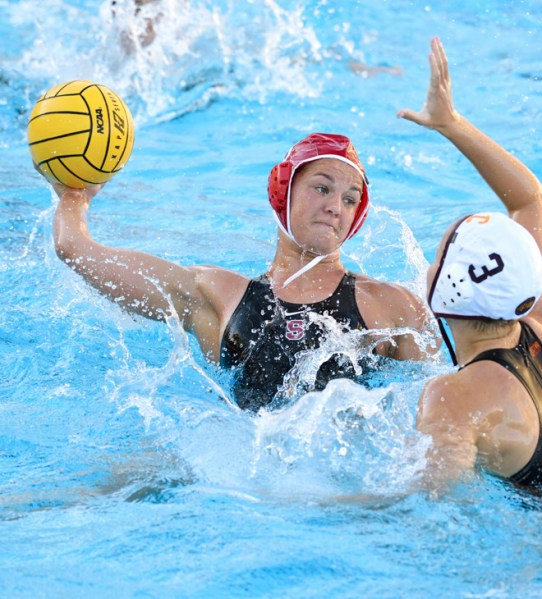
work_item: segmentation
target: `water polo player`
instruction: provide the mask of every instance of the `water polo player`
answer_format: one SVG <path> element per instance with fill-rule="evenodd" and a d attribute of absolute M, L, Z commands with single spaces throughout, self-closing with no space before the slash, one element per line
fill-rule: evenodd
<path fill-rule="evenodd" d="M 478 463 L 491 472 L 529 489 L 542 488 L 542 306 L 539 300 L 542 293 L 542 185 L 535 175 L 522 163 L 466 121 L 454 108 L 446 56 L 439 40 L 432 40 L 431 81 L 426 104 L 420 113 L 405 111 L 401 116 L 435 129 L 452 141 L 477 168 L 508 210 L 508 215 L 494 212 L 483 212 L 470 215 L 453 224 L 444 235 L 435 260 L 428 272 L 428 301 L 434 314 L 448 323 L 455 343 L 455 349 L 446 337 L 453 359 L 460 366 L 457 372 L 432 379 L 425 388 L 419 403 L 418 428 L 432 436 L 433 444 L 429 452 L 432 481 L 459 477 Z"/>
<path fill-rule="evenodd" d="M 128 310 L 159 320 L 175 310 L 187 330 L 194 334 L 208 359 L 227 368 L 235 368 L 234 396 L 242 407 L 256 409 L 272 401 L 277 392 L 288 392 L 283 386 L 302 351 L 319 347 L 327 339 L 326 317 L 345 329 L 389 330 L 390 334 L 374 347 L 377 354 L 397 359 L 425 359 L 437 345 L 420 347 L 417 333 L 425 330 L 430 320 L 425 303 L 403 287 L 375 280 L 361 274 L 349 273 L 341 262 L 339 250 L 343 243 L 359 229 L 367 212 L 368 194 L 365 171 L 350 141 L 344 135 L 314 134 L 293 147 L 283 162 L 273 169 L 269 182 L 269 198 L 279 224 L 276 254 L 268 271 L 254 282 L 236 272 L 213 266 L 181 266 L 144 253 L 107 247 L 96 242 L 90 235 L 85 222 L 90 202 L 99 188 L 77 191 L 56 186 L 60 200 L 55 219 L 55 241 L 58 255 L 95 287 Z M 482 174 L 493 188 L 498 190 L 502 175 L 484 167 L 501 149 L 497 144 L 477 143 L 479 132 L 462 119 L 464 136 L 452 140 Z M 358 365 L 337 351 L 314 377 L 314 387 L 322 386 L 328 378 L 359 375 Z M 439 103 L 428 101 L 420 114 L 403 110 L 399 116 L 431 126 L 438 124 L 442 111 Z M 428 98 L 435 95 L 434 57 Z M 504 202 L 507 194 L 497 192 Z M 438 41 L 433 41 L 433 58 Z M 469 151 L 472 144 L 476 144 L 476 152 Z M 508 170 L 517 168 L 513 162 Z"/>
<path fill-rule="evenodd" d="M 195 335 L 208 359 L 237 370 L 234 379 L 234 397 L 241 407 L 256 409 L 271 402 L 294 366 L 299 352 L 317 348 L 327 336 L 326 327 L 314 315 L 330 317 L 344 329 L 392 329 L 409 327 L 420 332 L 428 322 L 427 310 L 421 300 L 402 287 L 348 272 L 341 262 L 339 248 L 358 231 L 367 215 L 369 200 L 365 171 L 350 141 L 342 135 L 313 134 L 293 147 L 284 161 L 273 168 L 269 178 L 269 198 L 279 225 L 276 253 L 270 269 L 256 280 L 222 268 L 205 266 L 184 267 L 144 253 L 104 246 L 92 239 L 86 225 L 88 206 L 99 187 L 81 191 L 56 186 L 61 199 L 55 216 L 55 242 L 58 255 L 93 286 L 128 310 L 159 320 L 174 311 L 180 316 L 186 329 Z M 426 348 L 419 347 L 414 335 L 404 333 L 377 345 L 378 354 L 401 359 L 422 359 L 426 354 Z M 332 377 L 354 376 L 357 365 L 336 355 L 321 368 L 313 383 L 320 388 Z"/>

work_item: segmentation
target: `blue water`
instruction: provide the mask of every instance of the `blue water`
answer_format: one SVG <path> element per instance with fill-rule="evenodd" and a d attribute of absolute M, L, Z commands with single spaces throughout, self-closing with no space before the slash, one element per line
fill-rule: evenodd
<path fill-rule="evenodd" d="M 92 206 L 89 226 L 102 243 L 145 250 L 184 264 L 216 264 L 254 276 L 264 270 L 272 259 L 276 232 L 266 200 L 266 175 L 290 145 L 314 129 L 349 133 L 368 169 L 374 206 L 361 234 L 344 248 L 344 261 L 353 268 L 423 293 L 425 269 L 446 226 L 468 210 L 499 209 L 499 204 L 456 150 L 435 134 L 395 118 L 397 109 L 420 108 L 426 95 L 428 39 L 439 34 L 450 58 L 457 108 L 541 175 L 542 62 L 539 50 L 542 11 L 537 0 L 329 2 L 321 1 L 161 1 L 154 42 L 125 53 L 122 40 L 143 26 L 121 1 L 117 19 L 111 19 L 107 3 L 27 0 L 0 2 L 0 284 L 3 294 L 0 328 L 0 587 L 5 597 L 390 597 L 499 598 L 542 597 L 542 518 L 537 500 L 519 496 L 500 482 L 478 473 L 440 496 L 408 491 L 422 468 L 426 440 L 414 432 L 415 405 L 426 378 L 452 368 L 445 354 L 432 364 L 397 364 L 382 373 L 381 386 L 371 391 L 340 380 L 278 412 L 252 415 L 237 411 L 228 396 L 228 376 L 205 363 L 197 346 L 176 321 L 160 324 L 130 317 L 91 290 L 54 255 L 51 228 L 55 199 L 32 168 L 25 141 L 26 119 L 36 97 L 52 85 L 73 78 L 89 78 L 113 87 L 131 106 L 137 122 L 136 145 L 128 166 L 108 184 Z M 350 71 L 349 60 L 394 70 L 365 78 Z"/>

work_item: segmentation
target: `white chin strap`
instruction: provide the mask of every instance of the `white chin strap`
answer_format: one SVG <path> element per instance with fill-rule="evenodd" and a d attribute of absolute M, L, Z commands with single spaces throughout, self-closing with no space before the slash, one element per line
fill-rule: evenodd
<path fill-rule="evenodd" d="M 282 286 L 283 288 L 318 264 L 321 261 L 330 254 L 324 254 L 322 255 L 317 255 L 309 262 L 296 272 L 286 279 Z M 280 221 L 276 213 L 273 213 L 276 222 L 281 231 L 297 245 L 301 247 L 292 234 L 288 231 L 286 229 Z"/>
<path fill-rule="evenodd" d="M 317 255 L 308 263 L 289 277 L 288 277 L 281 287 L 285 287 L 294 280 L 318 264 L 322 260 L 328 256 L 326 255 Z"/>

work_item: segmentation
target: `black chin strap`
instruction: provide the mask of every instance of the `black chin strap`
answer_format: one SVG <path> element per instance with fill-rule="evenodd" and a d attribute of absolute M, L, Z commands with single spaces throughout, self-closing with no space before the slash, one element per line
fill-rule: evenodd
<path fill-rule="evenodd" d="M 437 319 L 438 325 L 443 339 L 449 352 L 451 358 L 454 366 L 457 366 L 458 364 L 457 358 L 449 336 L 444 326 L 442 319 L 438 316 Z"/>

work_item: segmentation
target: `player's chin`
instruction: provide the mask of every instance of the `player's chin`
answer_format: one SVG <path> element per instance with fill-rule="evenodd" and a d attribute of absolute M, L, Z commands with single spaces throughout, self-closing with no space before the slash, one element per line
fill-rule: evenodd
<path fill-rule="evenodd" d="M 315 243 L 310 244 L 303 247 L 305 251 L 315 255 L 316 256 L 321 255 L 325 256 L 326 255 L 332 254 L 338 251 L 342 243 L 335 238 L 328 241 L 322 239 Z"/>

